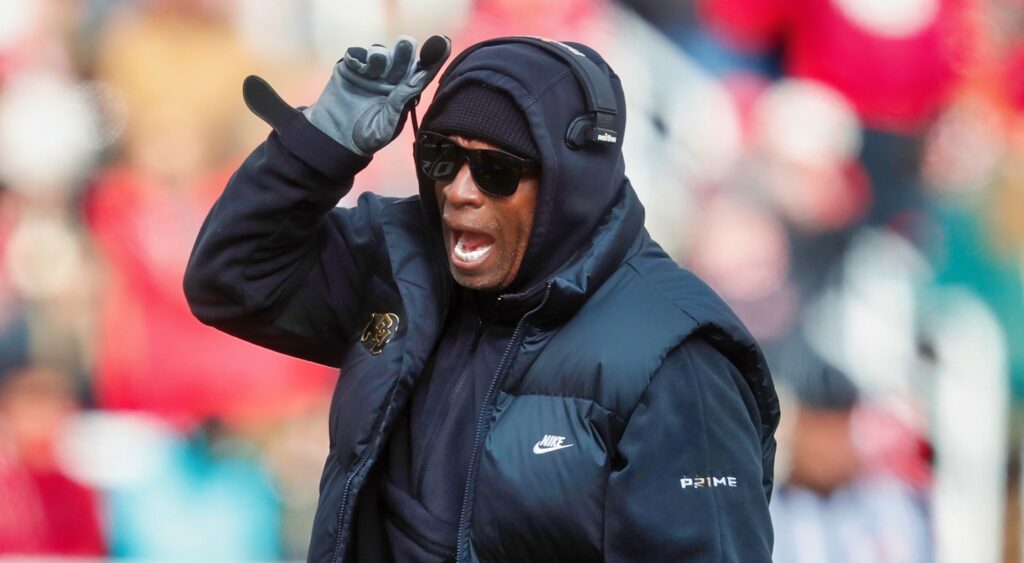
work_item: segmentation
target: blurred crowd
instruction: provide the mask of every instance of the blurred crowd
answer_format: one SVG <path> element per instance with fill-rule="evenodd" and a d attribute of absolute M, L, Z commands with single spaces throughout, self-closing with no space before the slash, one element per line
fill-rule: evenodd
<path fill-rule="evenodd" d="M 355 3 L 332 0 L 0 0 L 0 554 L 175 560 L 303 560 L 327 441 L 326 410 L 336 372 L 245 344 L 194 321 L 181 294 L 181 279 L 198 226 L 232 171 L 269 130 L 241 103 L 240 84 L 246 74 L 262 74 L 295 106 L 313 101 L 346 47 L 442 33 L 452 36 L 456 51 L 489 36 L 529 34 L 585 42 L 604 54 L 623 80 L 630 117 L 624 144 L 628 172 L 647 209 L 648 228 L 673 257 L 705 279 L 731 304 L 763 344 L 784 401 L 773 511 L 778 563 L 1022 561 L 1020 466 L 1024 388 L 1024 1 L 1006 0 L 367 0 Z M 408 130 L 362 172 L 344 206 L 365 189 L 398 196 L 416 192 Z"/>

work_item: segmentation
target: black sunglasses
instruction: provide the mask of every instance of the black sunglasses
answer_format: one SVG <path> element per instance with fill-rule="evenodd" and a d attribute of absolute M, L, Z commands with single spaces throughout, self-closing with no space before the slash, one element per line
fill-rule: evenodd
<path fill-rule="evenodd" d="M 508 197 L 516 192 L 520 179 L 526 174 L 534 173 L 540 168 L 536 161 L 526 159 L 498 150 L 464 148 L 448 137 L 433 132 L 421 131 L 418 135 L 414 147 L 415 155 L 421 172 L 435 181 L 449 182 L 453 180 L 465 162 L 469 163 L 471 174 L 477 187 L 486 194 L 498 197 Z"/>

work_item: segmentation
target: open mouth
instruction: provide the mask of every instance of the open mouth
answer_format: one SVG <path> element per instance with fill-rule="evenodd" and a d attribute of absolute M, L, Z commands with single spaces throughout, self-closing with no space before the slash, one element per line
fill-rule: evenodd
<path fill-rule="evenodd" d="M 452 254 L 455 259 L 466 265 L 471 265 L 479 262 L 483 260 L 494 246 L 494 238 L 484 233 L 452 229 L 451 234 L 454 243 L 452 246 Z"/>

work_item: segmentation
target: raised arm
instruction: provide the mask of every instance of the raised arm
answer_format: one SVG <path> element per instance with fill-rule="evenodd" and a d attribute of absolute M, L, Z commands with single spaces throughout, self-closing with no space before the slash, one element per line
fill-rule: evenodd
<path fill-rule="evenodd" d="M 425 67 L 415 60 L 415 41 L 402 37 L 392 52 L 377 46 L 368 49 L 351 49 L 337 65 L 327 86 L 316 103 L 303 112 L 289 106 L 260 78 L 248 77 L 243 89 L 247 105 L 274 128 L 269 138 L 246 159 L 211 210 L 199 234 L 185 274 L 184 290 L 192 311 L 203 322 L 257 344 L 306 359 L 334 366 L 356 327 L 352 326 L 368 279 L 387 265 L 378 219 L 383 201 L 374 195 L 363 196 L 355 209 L 336 209 L 335 204 L 350 190 L 354 176 L 368 164 L 371 155 L 398 135 L 407 109 L 442 65 L 448 53 Z"/>

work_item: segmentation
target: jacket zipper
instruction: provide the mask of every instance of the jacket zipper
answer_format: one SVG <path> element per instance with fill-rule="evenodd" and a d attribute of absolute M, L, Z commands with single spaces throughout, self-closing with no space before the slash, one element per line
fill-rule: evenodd
<path fill-rule="evenodd" d="M 343 533 L 342 529 L 344 517 L 344 511 L 350 491 L 352 482 L 356 475 L 361 472 L 363 468 L 371 457 L 368 452 L 365 456 L 361 458 L 346 481 L 342 499 L 337 514 L 337 524 L 336 543 L 334 553 L 332 560 L 334 563 L 338 563 L 341 549 L 341 541 Z"/>
<path fill-rule="evenodd" d="M 345 483 L 343 494 L 337 513 L 337 528 L 334 555 L 331 560 L 335 563 L 339 563 L 341 552 L 345 509 L 351 490 L 353 481 L 363 470 L 371 458 L 373 458 L 379 446 L 379 438 L 383 431 L 384 424 L 387 419 L 393 400 L 395 391 L 397 388 L 397 383 L 389 393 L 387 401 L 389 407 L 385 412 L 380 424 L 377 428 L 375 442 L 364 454 L 357 462 Z"/>
<path fill-rule="evenodd" d="M 468 518 L 470 493 L 475 483 L 478 459 L 486 420 L 490 410 L 492 398 L 497 386 L 508 367 L 511 353 L 518 345 L 522 335 L 522 328 L 526 320 L 545 305 L 553 283 L 549 281 L 546 285 L 545 295 L 539 305 L 525 314 L 520 318 L 515 327 L 510 341 L 499 362 L 498 368 L 489 385 L 477 423 L 473 446 L 460 514 L 456 546 L 456 561 L 465 561 L 468 554 Z"/>

